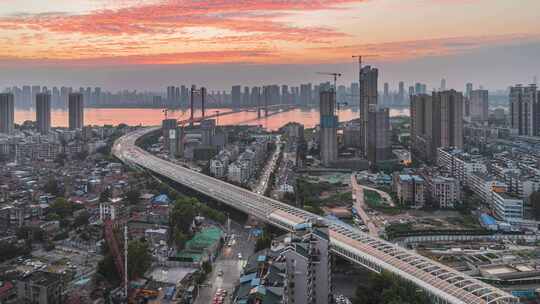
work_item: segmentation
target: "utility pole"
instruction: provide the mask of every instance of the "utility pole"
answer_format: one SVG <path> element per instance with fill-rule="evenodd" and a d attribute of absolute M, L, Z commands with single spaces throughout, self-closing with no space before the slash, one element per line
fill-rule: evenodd
<path fill-rule="evenodd" d="M 124 293 L 127 299 L 128 295 L 128 229 L 127 222 L 124 228 Z"/>
<path fill-rule="evenodd" d="M 193 119 L 194 121 L 194 97 L 196 89 L 195 85 L 193 85 L 191 86 L 190 107 L 190 126 L 192 127 L 194 124 Z"/>
<path fill-rule="evenodd" d="M 202 111 L 202 116 L 204 119 L 205 115 L 205 103 L 206 93 L 206 89 L 207 88 L 203 87 L 201 89 L 201 95 L 202 109 L 201 107 Z"/>

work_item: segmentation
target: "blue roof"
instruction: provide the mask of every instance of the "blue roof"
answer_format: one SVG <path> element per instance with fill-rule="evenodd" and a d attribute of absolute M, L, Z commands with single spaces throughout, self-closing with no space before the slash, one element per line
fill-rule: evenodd
<path fill-rule="evenodd" d="M 257 262 L 265 262 L 267 257 L 264 255 L 259 255 L 257 258 Z"/>
<path fill-rule="evenodd" d="M 261 282 L 259 281 L 261 281 L 260 278 L 256 278 L 251 281 L 251 286 L 254 286 L 252 287 L 260 285 Z"/>
<path fill-rule="evenodd" d="M 311 228 L 312 224 L 308 222 L 304 222 L 302 223 L 296 224 L 294 227 L 295 230 L 303 230 L 309 228 Z"/>
<path fill-rule="evenodd" d="M 256 278 L 256 273 L 250 273 L 252 274 L 245 275 L 240 277 L 240 283 L 245 283 L 250 281 Z"/>
<path fill-rule="evenodd" d="M 401 181 L 411 182 L 409 181 L 422 182 L 425 180 L 423 178 L 417 175 L 415 175 L 402 174 L 398 176 Z"/>
<path fill-rule="evenodd" d="M 490 225 L 488 226 L 495 225 L 497 224 L 497 223 L 495 219 L 487 214 L 483 213 L 480 215 L 480 219 L 484 225 Z"/>
<path fill-rule="evenodd" d="M 168 205 L 171 201 L 167 195 L 166 194 L 162 194 L 157 196 L 156 196 L 152 199 L 152 203 L 162 205 Z"/>

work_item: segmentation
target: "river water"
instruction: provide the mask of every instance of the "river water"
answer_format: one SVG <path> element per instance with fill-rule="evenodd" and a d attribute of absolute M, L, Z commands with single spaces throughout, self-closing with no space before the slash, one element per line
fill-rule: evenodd
<path fill-rule="evenodd" d="M 164 119 L 164 114 L 161 109 L 135 108 L 87 108 L 84 113 L 85 125 L 116 125 L 122 123 L 130 125 L 141 125 L 148 126 L 161 124 L 161 120 Z M 277 113 L 266 118 L 257 119 L 257 112 L 243 112 L 221 116 L 216 119 L 219 125 L 234 125 L 238 124 L 261 125 L 269 130 L 275 130 L 289 122 L 297 122 L 302 124 L 307 128 L 313 127 L 319 123 L 319 113 L 317 109 L 297 109 L 290 111 Z M 68 123 L 68 112 L 63 110 L 53 110 L 51 114 L 52 125 L 55 127 L 67 127 Z M 26 120 L 35 120 L 35 112 L 31 110 L 16 109 L 15 114 L 15 121 L 19 124 Z M 357 118 L 359 114 L 358 110 L 346 109 L 339 112 L 339 117 L 340 121 L 345 121 Z M 189 118 L 189 110 L 168 111 L 168 118 L 186 119 Z M 409 115 L 409 109 L 405 108 L 401 109 L 390 109 L 390 116 Z M 212 115 L 218 112 L 223 113 L 230 111 L 231 109 L 223 108 L 225 109 L 207 109 L 206 115 Z M 201 114 L 200 110 L 195 111 L 195 117 L 199 117 Z"/>

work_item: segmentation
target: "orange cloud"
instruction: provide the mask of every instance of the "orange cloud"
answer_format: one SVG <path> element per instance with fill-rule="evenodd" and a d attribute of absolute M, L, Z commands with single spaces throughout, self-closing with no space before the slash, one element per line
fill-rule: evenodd
<path fill-rule="evenodd" d="M 356 43 L 355 39 L 335 28 L 320 25 L 301 26 L 285 21 L 303 17 L 302 13 L 326 10 L 342 10 L 351 5 L 365 2 L 370 0 L 168 0 L 162 1 L 114 0 L 115 9 L 106 9 L 80 14 L 53 13 L 35 14 L 23 14 L 0 17 L 0 43 L 3 47 L 0 51 L 0 64 L 14 63 L 95 65 L 214 63 L 232 62 L 237 63 L 308 63 L 337 62 L 349 60 L 352 53 L 377 53 L 383 61 L 418 57 L 443 55 L 468 51 L 483 46 L 539 38 L 523 35 L 465 37 L 369 44 Z M 443 2 L 450 0 L 436 0 Z"/>

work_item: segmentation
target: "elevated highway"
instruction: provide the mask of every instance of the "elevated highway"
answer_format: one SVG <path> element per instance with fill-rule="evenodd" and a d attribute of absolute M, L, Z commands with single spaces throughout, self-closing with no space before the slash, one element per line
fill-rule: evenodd
<path fill-rule="evenodd" d="M 432 297 L 435 303 L 470 304 L 498 304 L 519 303 L 518 299 L 508 293 L 409 250 L 403 248 L 345 225 L 325 220 L 328 225 L 332 252 L 362 266 L 377 272 L 385 270 L 413 283 Z M 135 145 L 137 139 L 151 132 L 158 131 L 158 127 L 139 129 L 120 138 L 115 142 L 112 150 L 113 154 L 127 165 L 146 169 L 175 181 L 189 188 L 280 228 L 291 231 L 296 224 L 312 219 L 319 218 L 319 216 L 205 175 L 167 161 L 154 156 Z"/>

